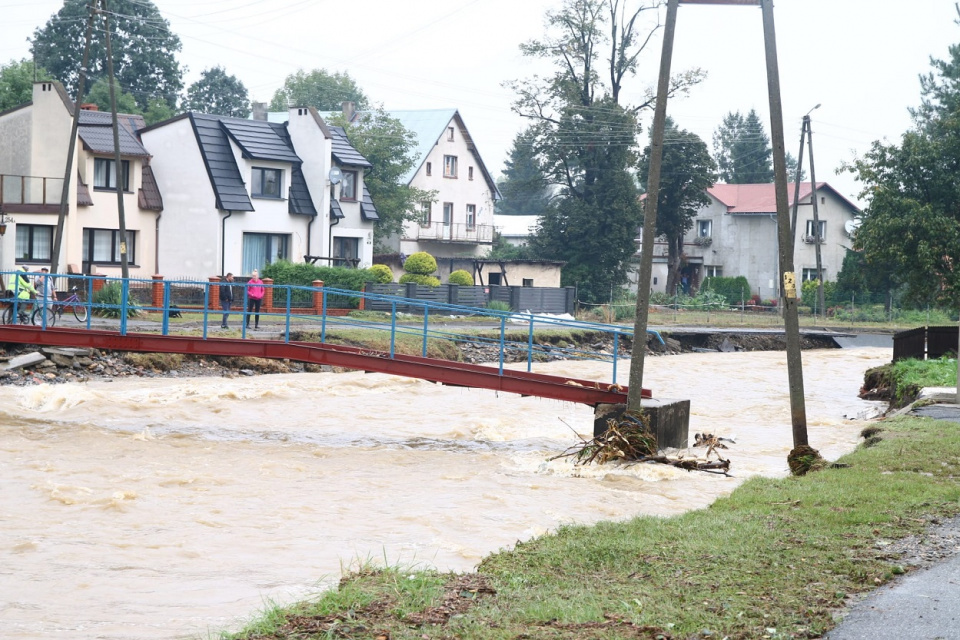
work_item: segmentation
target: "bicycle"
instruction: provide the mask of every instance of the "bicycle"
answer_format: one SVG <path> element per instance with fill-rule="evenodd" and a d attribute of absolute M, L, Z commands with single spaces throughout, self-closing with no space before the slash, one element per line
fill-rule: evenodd
<path fill-rule="evenodd" d="M 18 311 L 18 316 L 16 324 L 24 324 L 43 325 L 44 306 L 37 303 L 36 299 L 26 299 L 17 301 Z M 3 324 L 14 324 L 13 319 L 13 302 L 12 299 L 8 301 L 8 306 L 4 309 L 1 320 Z M 52 309 L 46 309 L 46 326 L 51 327 L 55 325 L 56 321 L 56 312 Z M 35 306 L 31 314 L 26 311 L 23 308 L 31 304 Z"/>
<path fill-rule="evenodd" d="M 75 286 L 70 289 L 70 296 L 62 300 L 53 302 L 53 312 L 57 317 L 62 317 L 65 307 L 70 306 L 73 314 L 78 322 L 86 322 L 88 315 L 88 310 L 78 293 L 79 287 Z"/>

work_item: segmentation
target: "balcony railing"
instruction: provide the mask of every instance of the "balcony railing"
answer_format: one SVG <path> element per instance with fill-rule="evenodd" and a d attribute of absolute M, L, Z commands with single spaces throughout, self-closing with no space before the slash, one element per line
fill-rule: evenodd
<path fill-rule="evenodd" d="M 0 204 L 7 213 L 26 212 L 55 212 L 59 209 L 60 199 L 62 194 L 63 178 L 0 174 Z"/>
<path fill-rule="evenodd" d="M 414 229 L 407 232 L 407 239 L 412 239 L 424 241 L 450 242 L 459 243 L 493 243 L 494 225 L 468 225 L 463 223 L 447 224 L 440 222 L 432 222 L 426 226 L 418 226 Z"/>
<path fill-rule="evenodd" d="M 802 237 L 804 242 L 810 244 L 816 244 L 818 241 L 818 236 L 810 234 L 806 234 Z M 821 235 L 819 238 L 819 243 L 825 243 L 825 238 Z"/>

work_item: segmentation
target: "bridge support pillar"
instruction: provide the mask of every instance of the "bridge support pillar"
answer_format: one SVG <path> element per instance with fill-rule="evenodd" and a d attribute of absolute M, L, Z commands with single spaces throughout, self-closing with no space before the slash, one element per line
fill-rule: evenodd
<path fill-rule="evenodd" d="M 656 433 L 658 448 L 687 448 L 689 438 L 689 422 L 690 400 L 642 399 L 642 409 L 651 417 L 651 430 Z M 625 412 L 626 404 L 598 404 L 595 409 L 594 436 L 599 437 L 606 431 L 608 419 L 619 419 Z"/>

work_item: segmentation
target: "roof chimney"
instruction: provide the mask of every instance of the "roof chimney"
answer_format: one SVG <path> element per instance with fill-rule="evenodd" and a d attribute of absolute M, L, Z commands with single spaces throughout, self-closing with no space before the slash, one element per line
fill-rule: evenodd
<path fill-rule="evenodd" d="M 268 120 L 266 105 L 266 103 L 262 102 L 252 102 L 253 120 L 266 121 Z"/>
<path fill-rule="evenodd" d="M 352 101 L 344 101 L 342 104 L 342 110 L 344 115 L 347 122 L 353 122 L 354 118 L 356 114 L 356 103 Z"/>
<path fill-rule="evenodd" d="M 82 103 L 80 106 L 81 110 L 88 111 L 99 111 L 98 105 L 94 103 Z"/>

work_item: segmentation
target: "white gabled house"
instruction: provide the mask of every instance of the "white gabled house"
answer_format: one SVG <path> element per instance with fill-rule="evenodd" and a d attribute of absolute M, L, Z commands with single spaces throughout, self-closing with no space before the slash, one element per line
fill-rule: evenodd
<path fill-rule="evenodd" d="M 6 233 L 0 239 L 0 269 L 11 270 L 21 265 L 37 271 L 51 262 L 75 106 L 59 82 L 34 82 L 32 102 L 0 113 L 0 207 L 4 216 Z M 61 253 L 57 261 L 59 270 L 120 276 L 120 253 L 119 212 L 116 190 L 118 173 L 115 160 L 111 113 L 97 111 L 94 105 L 82 105 L 72 174 L 68 186 L 67 207 Z M 121 161 L 120 177 L 123 194 L 127 252 L 130 274 L 135 277 L 148 277 L 156 271 L 156 228 L 164 204 L 150 165 L 150 155 L 134 134 L 144 124 L 141 115 L 118 114 Z"/>
<path fill-rule="evenodd" d="M 342 181 L 330 180 L 335 137 L 314 108 L 290 108 L 286 124 L 194 113 L 188 113 L 141 130 L 141 139 L 154 156 L 152 164 L 157 181 L 166 196 L 159 236 L 159 271 L 168 277 L 232 272 L 244 276 L 282 258 L 296 262 L 330 257 L 335 237 L 348 237 L 353 263 L 364 267 L 372 262 L 372 241 L 366 245 L 368 233 L 372 239 L 372 223 L 343 211 Z M 353 188 L 363 194 L 363 170 L 370 165 L 357 154 Z"/>

